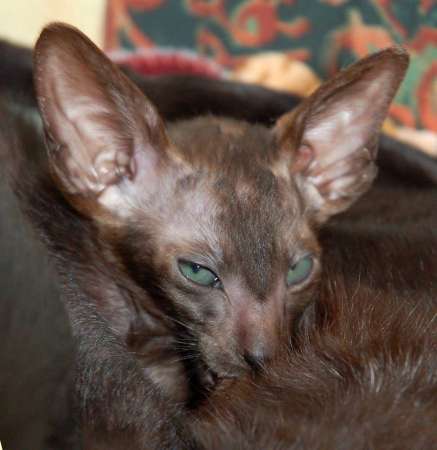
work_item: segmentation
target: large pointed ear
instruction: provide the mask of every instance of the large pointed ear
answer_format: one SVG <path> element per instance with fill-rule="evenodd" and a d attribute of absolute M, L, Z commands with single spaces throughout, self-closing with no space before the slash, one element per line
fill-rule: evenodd
<path fill-rule="evenodd" d="M 377 149 L 377 140 L 380 129 L 389 107 L 408 66 L 408 55 L 402 48 L 392 47 L 361 60 L 338 74 L 332 79 L 324 84 L 296 110 L 280 118 L 274 129 L 281 151 L 305 198 L 307 209 L 312 210 L 317 221 L 322 222 L 332 215 L 345 210 L 362 194 L 369 188 L 376 174 L 375 160 Z"/>
<path fill-rule="evenodd" d="M 35 82 L 38 102 L 44 124 L 49 152 L 49 160 L 58 185 L 74 206 L 89 215 L 96 215 L 100 209 L 118 215 L 126 215 L 137 191 L 139 180 L 153 182 L 160 164 L 165 157 L 169 144 L 161 118 L 152 104 L 89 39 L 76 29 L 64 24 L 53 24 L 44 29 L 36 45 L 34 54 Z"/>

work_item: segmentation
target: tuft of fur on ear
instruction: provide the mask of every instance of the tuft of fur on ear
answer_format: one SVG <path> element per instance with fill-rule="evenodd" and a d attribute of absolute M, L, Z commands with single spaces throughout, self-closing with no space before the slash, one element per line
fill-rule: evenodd
<path fill-rule="evenodd" d="M 65 24 L 55 23 L 45 28 L 38 40 L 34 51 L 35 83 L 38 102 L 45 128 L 49 152 L 49 160 L 59 186 L 73 204 L 87 214 L 95 214 L 96 209 L 102 208 L 118 215 L 126 215 L 129 202 L 135 197 L 135 185 L 139 178 L 153 180 L 160 159 L 164 157 L 169 144 L 162 121 L 155 108 L 131 81 L 81 32 Z"/>
<path fill-rule="evenodd" d="M 321 223 L 331 216 L 345 210 L 360 196 L 367 191 L 376 175 L 377 170 L 374 161 L 376 157 L 378 135 L 391 102 L 403 78 L 408 66 L 408 54 L 401 47 L 391 47 L 361 60 L 340 72 L 333 78 L 325 83 L 296 110 L 281 117 L 274 130 L 282 150 L 281 154 L 285 154 L 291 172 L 295 177 L 307 203 L 307 208 L 313 211 L 316 220 Z"/>

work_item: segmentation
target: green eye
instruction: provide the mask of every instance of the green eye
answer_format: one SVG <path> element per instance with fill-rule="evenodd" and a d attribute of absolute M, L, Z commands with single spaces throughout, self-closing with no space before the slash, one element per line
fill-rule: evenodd
<path fill-rule="evenodd" d="M 312 256 L 308 255 L 299 260 L 298 262 L 289 268 L 287 275 L 287 285 L 292 286 L 301 283 L 307 279 L 311 272 L 313 267 L 313 260 Z"/>
<path fill-rule="evenodd" d="M 213 287 L 219 282 L 219 278 L 210 270 L 196 263 L 191 262 L 187 261 L 179 261 L 178 265 L 181 272 L 187 279 L 199 285 Z"/>

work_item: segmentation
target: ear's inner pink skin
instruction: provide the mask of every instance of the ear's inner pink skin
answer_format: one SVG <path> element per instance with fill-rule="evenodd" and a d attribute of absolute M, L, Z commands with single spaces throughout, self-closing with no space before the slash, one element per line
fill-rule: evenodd
<path fill-rule="evenodd" d="M 398 48 L 385 50 L 353 65 L 325 84 L 296 110 L 282 117 L 273 129 L 223 118 L 208 116 L 165 126 L 156 109 L 126 77 L 82 34 L 64 25 L 53 25 L 44 31 L 37 44 L 35 54 L 35 82 L 39 104 L 49 142 L 49 160 L 57 185 L 72 206 L 95 225 L 95 238 L 104 249 L 99 262 L 107 273 L 115 272 L 119 278 L 109 287 L 107 277 L 93 279 L 94 290 L 112 294 L 100 297 L 98 305 L 102 313 L 129 345 L 143 347 L 131 335 L 144 336 L 146 349 L 151 335 L 165 336 L 165 345 L 193 360 L 200 360 L 220 376 L 236 376 L 247 370 L 258 369 L 272 359 L 281 345 L 287 345 L 292 324 L 312 299 L 320 267 L 320 250 L 317 240 L 317 229 L 330 217 L 346 209 L 368 189 L 376 174 L 374 162 L 378 131 L 407 66 L 407 55 Z M 198 286 L 183 277 L 177 267 L 180 258 L 198 263 L 213 271 L 221 280 L 220 288 Z M 313 270 L 298 286 L 286 286 L 288 270 L 309 253 L 314 258 Z"/>

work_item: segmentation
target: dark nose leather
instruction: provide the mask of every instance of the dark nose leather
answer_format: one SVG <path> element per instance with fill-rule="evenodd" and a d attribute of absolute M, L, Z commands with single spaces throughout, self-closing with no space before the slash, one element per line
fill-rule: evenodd
<path fill-rule="evenodd" d="M 254 352 L 245 351 L 243 355 L 243 357 L 245 361 L 251 369 L 257 372 L 261 370 L 264 366 L 264 365 L 268 358 L 265 352 L 259 350 Z"/>

